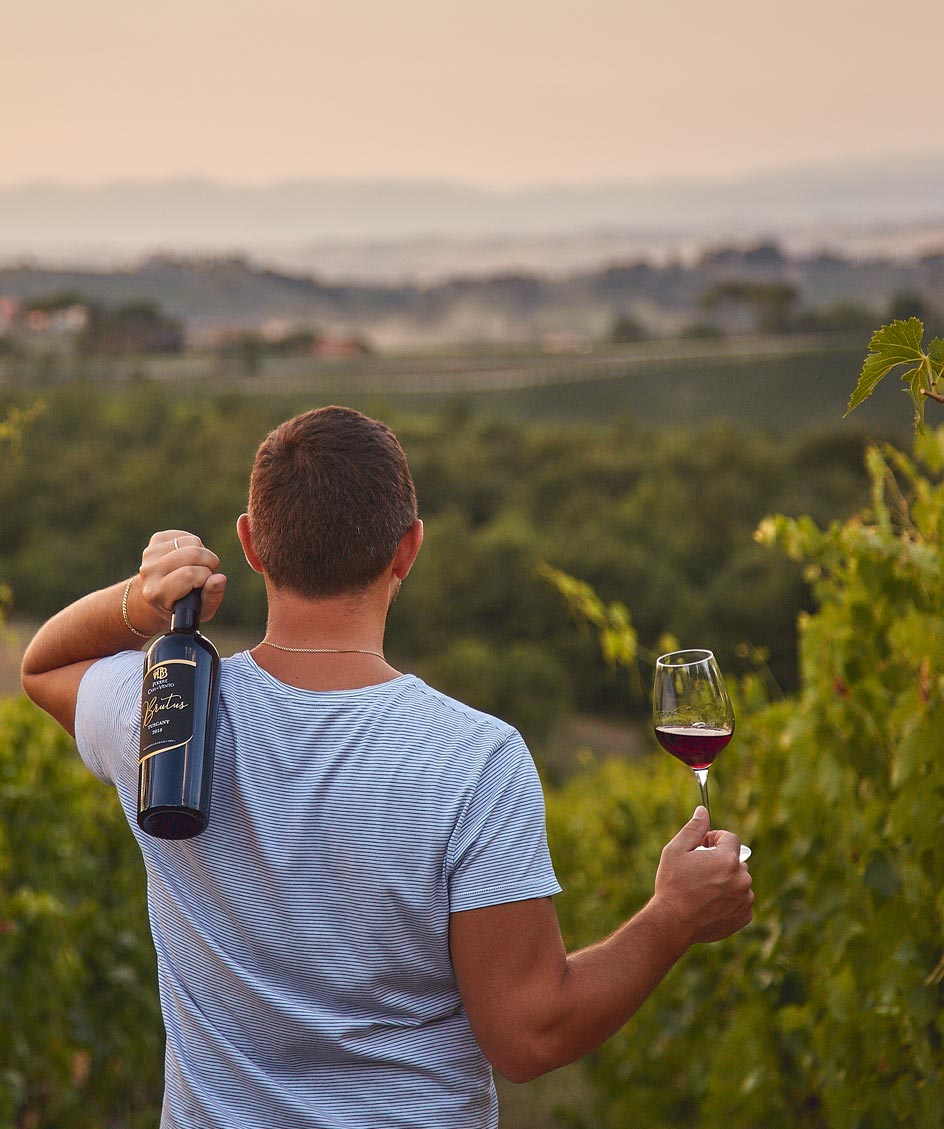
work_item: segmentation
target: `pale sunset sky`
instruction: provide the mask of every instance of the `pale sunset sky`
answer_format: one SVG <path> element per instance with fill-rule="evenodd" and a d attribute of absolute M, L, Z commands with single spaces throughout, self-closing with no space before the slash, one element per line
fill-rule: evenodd
<path fill-rule="evenodd" d="M 944 78 L 940 62 L 944 12 L 942 0 L 601 0 L 332 0 L 175 0 L 138 4 L 123 0 L 7 0 L 0 43 L 0 185 L 45 181 L 81 184 L 194 177 L 253 185 L 305 178 L 455 181 L 491 188 L 604 181 L 723 179 L 761 170 L 895 153 L 917 155 L 944 150 Z"/>

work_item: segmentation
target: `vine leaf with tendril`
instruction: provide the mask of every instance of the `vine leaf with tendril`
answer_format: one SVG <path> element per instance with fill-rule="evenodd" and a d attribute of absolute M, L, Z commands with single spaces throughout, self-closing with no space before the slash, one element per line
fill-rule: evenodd
<path fill-rule="evenodd" d="M 925 404 L 928 398 L 944 404 L 944 339 L 934 338 L 925 351 L 923 344 L 924 326 L 920 319 L 913 317 L 883 326 L 874 333 L 869 344 L 869 350 L 847 409 L 846 416 L 870 396 L 882 379 L 895 368 L 905 367 L 900 376 L 911 398 L 915 410 L 914 423 L 916 434 L 924 431 Z"/>

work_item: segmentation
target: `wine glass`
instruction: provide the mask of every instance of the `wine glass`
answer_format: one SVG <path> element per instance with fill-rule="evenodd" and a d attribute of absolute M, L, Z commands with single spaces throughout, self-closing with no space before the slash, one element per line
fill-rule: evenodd
<path fill-rule="evenodd" d="M 656 662 L 653 696 L 653 717 L 656 737 L 662 747 L 693 770 L 699 786 L 702 802 L 710 814 L 708 787 L 708 769 L 733 736 L 735 722 L 733 708 L 714 654 L 710 650 L 692 649 L 672 652 L 659 657 Z M 750 848 L 741 845 L 741 861 L 750 856 Z"/>

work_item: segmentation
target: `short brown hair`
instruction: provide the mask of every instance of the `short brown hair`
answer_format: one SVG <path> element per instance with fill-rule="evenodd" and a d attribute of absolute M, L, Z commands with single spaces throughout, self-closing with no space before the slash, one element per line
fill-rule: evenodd
<path fill-rule="evenodd" d="M 251 472 L 248 511 L 254 547 L 272 583 L 313 599 L 363 591 L 389 567 L 400 541 L 417 518 L 416 494 L 405 455 L 394 433 L 384 424 L 350 408 L 333 405 L 299 414 L 273 430 L 259 446 Z"/>

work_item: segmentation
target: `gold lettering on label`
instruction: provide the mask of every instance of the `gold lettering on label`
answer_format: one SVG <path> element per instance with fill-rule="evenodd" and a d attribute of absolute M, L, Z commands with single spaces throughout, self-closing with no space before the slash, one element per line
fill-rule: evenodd
<path fill-rule="evenodd" d="M 190 704 L 178 694 L 172 692 L 161 698 L 154 698 L 146 702 L 144 708 L 143 723 L 144 727 L 152 724 L 156 716 L 160 713 L 171 710 L 186 710 Z"/>

